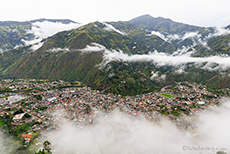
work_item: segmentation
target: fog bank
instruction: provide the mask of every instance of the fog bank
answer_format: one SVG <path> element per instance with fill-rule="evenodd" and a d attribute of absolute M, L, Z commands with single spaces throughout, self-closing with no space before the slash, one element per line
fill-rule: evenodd
<path fill-rule="evenodd" d="M 191 123 L 194 129 L 188 129 L 186 130 L 178 128 L 172 121 L 166 118 L 162 118 L 159 122 L 150 122 L 140 116 L 134 117 L 118 111 L 114 111 L 108 115 L 99 117 L 93 124 L 91 124 L 80 126 L 76 126 L 73 122 L 65 121 L 67 120 L 62 121 L 60 127 L 55 131 L 49 133 L 47 138 L 52 144 L 52 149 L 55 149 L 54 153 L 60 154 L 64 153 L 83 154 L 118 154 L 116 153 L 125 154 L 138 154 L 142 153 L 145 154 L 164 153 L 162 154 L 173 153 L 181 154 L 188 153 L 215 153 L 218 151 L 230 152 L 230 136 L 229 132 L 230 126 L 230 104 L 228 100 L 225 104 L 220 107 L 214 107 L 196 114 L 195 117 L 188 117 L 182 118 L 184 122 Z"/>

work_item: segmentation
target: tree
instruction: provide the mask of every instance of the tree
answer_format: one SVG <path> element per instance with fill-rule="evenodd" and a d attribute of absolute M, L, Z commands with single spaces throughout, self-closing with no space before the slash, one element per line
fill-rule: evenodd
<path fill-rule="evenodd" d="M 16 115 L 22 113 L 23 113 L 25 112 L 21 109 L 20 109 L 16 111 L 15 110 L 14 115 Z"/>
<path fill-rule="evenodd" d="M 46 140 L 47 141 L 44 141 L 43 145 L 43 149 L 42 150 L 38 150 L 40 151 L 34 154 L 52 154 L 51 149 L 51 143 L 50 142 Z"/>
<path fill-rule="evenodd" d="M 40 95 L 34 95 L 32 96 L 38 100 L 42 100 L 42 96 Z"/>

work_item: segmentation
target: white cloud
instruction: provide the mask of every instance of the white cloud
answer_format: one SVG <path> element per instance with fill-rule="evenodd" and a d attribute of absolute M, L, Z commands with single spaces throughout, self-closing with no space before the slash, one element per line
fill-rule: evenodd
<path fill-rule="evenodd" d="M 87 44 L 86 47 L 82 49 L 77 49 L 61 48 L 53 48 L 45 51 L 48 52 L 58 52 L 62 51 L 69 52 L 74 52 L 78 51 L 79 53 L 79 51 L 83 53 L 98 52 L 102 52 L 106 50 L 107 49 L 103 46 L 97 43 L 92 42 L 92 44 L 91 42 L 88 46 Z"/>
<path fill-rule="evenodd" d="M 40 43 L 33 44 L 31 47 L 32 50 L 34 51 L 40 48 L 40 46 L 41 48 L 44 43 L 42 42 L 38 42 Z"/>
<path fill-rule="evenodd" d="M 152 31 L 151 34 L 147 34 L 146 36 L 150 36 L 155 35 L 166 41 L 168 41 L 168 40 L 164 35 L 157 31 Z"/>
<path fill-rule="evenodd" d="M 227 102 L 222 105 L 222 106 L 218 108 L 217 107 L 206 111 L 207 112 L 202 112 L 198 114 L 198 121 L 196 122 L 197 132 L 199 132 L 201 138 L 204 145 L 214 146 L 219 147 L 223 147 L 227 148 L 227 151 L 230 152 L 230 145 L 229 147 L 230 140 L 230 134 L 226 132 L 230 127 L 230 122 L 229 118 L 230 114 L 229 109 L 230 111 L 230 104 L 229 100 L 223 100 Z"/>
<path fill-rule="evenodd" d="M 79 27 L 80 25 L 77 23 L 72 23 L 66 24 L 59 22 L 52 22 L 48 21 L 44 21 L 42 22 L 38 22 L 32 23 L 32 27 L 31 30 L 28 30 L 28 33 L 32 33 L 33 34 L 38 38 L 39 38 L 43 39 L 53 35 L 59 32 L 67 30 L 75 29 Z"/>
<path fill-rule="evenodd" d="M 210 34 L 204 38 L 202 38 L 202 36 L 198 31 L 194 32 L 188 32 L 182 35 L 174 34 L 165 35 L 160 33 L 161 32 L 154 31 L 150 32 L 152 33 L 147 35 L 147 36 L 156 35 L 158 36 L 167 42 L 171 43 L 173 40 L 177 40 L 182 41 L 186 39 L 191 39 L 193 41 L 193 45 L 189 45 L 192 46 L 198 45 L 200 44 L 209 49 L 210 49 L 207 44 L 207 42 L 209 39 L 217 36 L 230 34 L 230 30 L 228 29 L 223 28 L 215 27 L 215 32 Z"/>
<path fill-rule="evenodd" d="M 106 27 L 103 29 L 109 31 L 114 31 L 122 35 L 127 35 L 123 32 L 122 32 L 111 25 L 107 23 L 103 22 L 105 23 L 103 23 Z"/>
<path fill-rule="evenodd" d="M 182 35 L 174 34 L 170 34 L 166 35 L 159 33 L 161 32 L 156 31 L 152 31 L 151 34 L 147 34 L 146 36 L 156 35 L 163 39 L 165 41 L 171 43 L 173 40 L 177 40 L 182 41 L 186 39 L 192 39 L 193 43 L 192 47 L 193 46 L 194 46 L 198 44 L 199 43 L 204 43 L 204 41 L 200 38 L 202 37 L 200 33 L 199 35 L 199 32 L 188 32 Z M 205 43 L 207 41 L 206 39 Z"/>
<path fill-rule="evenodd" d="M 187 34 L 186 32 L 182 38 L 182 40 L 184 40 L 188 38 L 195 38 L 195 37 L 199 38 L 202 36 L 197 32 L 187 32 Z"/>
<path fill-rule="evenodd" d="M 151 72 L 152 76 L 149 78 L 152 80 L 161 81 L 165 81 L 166 77 L 166 75 L 165 74 L 159 75 L 159 74 L 158 70 L 157 72 Z"/>
<path fill-rule="evenodd" d="M 164 40 L 168 42 L 171 42 L 173 40 L 184 40 L 190 38 L 199 38 L 202 36 L 198 33 L 200 32 L 188 32 L 182 35 L 174 34 L 165 35 L 160 33 L 161 32 L 156 31 L 152 31 L 150 35 L 149 33 L 147 36 L 156 35 L 163 39 Z"/>
<path fill-rule="evenodd" d="M 16 149 L 18 148 L 18 144 L 12 140 L 13 139 L 9 136 L 7 136 L 0 131 L 0 153 L 3 154 L 10 154 L 15 153 Z"/>
<path fill-rule="evenodd" d="M 31 49 L 34 50 L 36 50 L 42 46 L 41 40 L 42 41 L 44 39 L 49 37 L 57 33 L 62 31 L 69 30 L 76 28 L 78 28 L 80 25 L 76 23 L 72 23 L 66 24 L 60 22 L 56 22 L 44 21 L 42 22 L 38 22 L 32 23 L 32 25 L 31 29 L 26 32 L 33 34 L 35 37 L 34 39 L 30 40 L 26 40 L 22 39 L 23 42 L 28 46 L 28 45 L 32 45 Z"/>
<path fill-rule="evenodd" d="M 178 53 L 173 55 L 168 55 L 164 53 L 160 53 L 155 51 L 156 52 L 152 53 L 140 55 L 139 54 L 131 55 L 126 54 L 121 51 L 109 50 L 106 49 L 104 53 L 104 59 L 101 65 L 102 67 L 112 61 L 119 60 L 127 62 L 137 62 L 139 61 L 144 62 L 142 61 L 148 62 L 152 62 L 152 63 L 157 65 L 158 66 L 166 66 L 164 65 L 179 66 L 184 65 L 188 63 L 192 63 L 196 64 L 207 63 L 203 69 L 214 70 L 225 70 L 229 68 L 230 68 L 230 57 L 213 56 L 207 57 L 191 57 L 192 52 L 183 54 L 178 54 L 179 53 L 184 51 L 176 52 Z M 216 63 L 217 64 L 214 68 L 212 63 Z"/>
<path fill-rule="evenodd" d="M 97 154 L 102 154 L 106 153 L 115 154 L 119 153 L 132 154 L 136 154 L 143 153 L 147 154 L 158 153 L 174 153 L 183 154 L 187 153 L 189 154 L 200 153 L 204 154 L 215 153 L 218 151 L 230 152 L 229 142 L 230 144 L 230 134 L 228 133 L 230 128 L 230 122 L 229 118 L 230 114 L 230 104 L 228 100 L 221 107 L 211 107 L 204 111 L 195 112 L 195 115 L 191 117 L 181 117 L 176 123 L 183 127 L 178 128 L 175 123 L 162 116 L 158 122 L 150 122 L 145 119 L 143 115 L 136 116 L 134 117 L 127 114 L 116 111 L 116 110 L 109 114 L 103 113 L 98 116 L 93 122 L 93 124 L 84 125 L 76 125 L 72 122 L 65 120 L 60 122 L 60 127 L 55 131 L 48 133 L 47 138 L 52 143 L 52 149 L 55 149 L 56 154 L 66 153 Z"/>
<path fill-rule="evenodd" d="M 210 32 L 209 36 L 206 37 L 206 39 L 207 39 L 218 36 L 222 35 L 226 35 L 230 34 L 230 30 L 228 29 L 217 27 L 215 27 L 215 31 L 212 35 Z"/>
<path fill-rule="evenodd" d="M 172 34 L 174 35 L 171 34 L 169 35 L 168 35 L 166 39 L 168 40 L 166 41 L 170 41 L 169 42 L 173 40 L 178 40 L 182 37 L 177 34 Z"/>
<path fill-rule="evenodd" d="M 185 67 L 183 66 L 179 67 L 175 72 L 175 73 L 180 74 L 185 73 L 185 69 L 184 71 Z"/>
<path fill-rule="evenodd" d="M 151 72 L 152 76 L 149 78 L 152 80 L 156 79 L 157 77 L 158 79 L 159 73 L 158 75 L 158 71 L 156 72 Z"/>
<path fill-rule="evenodd" d="M 99 44 L 95 43 L 91 43 L 91 44 L 86 46 L 86 47 L 82 49 L 78 49 L 78 51 L 85 52 L 100 52 L 105 50 L 106 48 L 103 46 Z"/>
<path fill-rule="evenodd" d="M 47 52 L 51 52 L 56 53 L 56 52 L 65 51 L 69 52 L 70 50 L 67 48 L 53 48 L 45 51 Z"/>
<path fill-rule="evenodd" d="M 119 153 L 134 154 L 146 153 L 146 154 L 154 152 L 159 153 L 178 152 L 183 153 L 182 145 L 188 142 L 186 136 L 184 132 L 179 130 L 171 123 L 169 121 L 163 120 L 159 123 L 152 124 L 148 122 L 143 119 L 134 118 L 122 113 L 116 111 L 111 114 L 104 116 L 99 117 L 94 123 L 93 125 L 78 127 L 74 126 L 73 123 L 65 121 L 56 132 L 51 132 L 48 136 L 48 140 L 53 144 L 53 149 L 57 150 L 57 154 L 65 153 L 100 154 L 115 154 Z M 169 129 L 170 127 L 170 131 L 166 131 Z"/>

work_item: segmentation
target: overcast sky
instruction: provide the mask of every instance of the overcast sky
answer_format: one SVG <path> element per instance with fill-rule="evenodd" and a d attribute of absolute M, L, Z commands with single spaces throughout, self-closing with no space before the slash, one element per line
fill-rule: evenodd
<path fill-rule="evenodd" d="M 225 26 L 230 24 L 230 0 L 138 0 L 71 0 L 2 0 L 0 7 L 0 21 L 12 20 L 23 21 L 41 18 L 66 19 L 70 19 L 81 23 L 85 23 L 95 21 L 108 21 L 129 20 L 135 17 L 146 14 L 150 14 L 154 17 L 162 17 L 169 18 L 175 21 L 196 25 L 205 26 Z"/>

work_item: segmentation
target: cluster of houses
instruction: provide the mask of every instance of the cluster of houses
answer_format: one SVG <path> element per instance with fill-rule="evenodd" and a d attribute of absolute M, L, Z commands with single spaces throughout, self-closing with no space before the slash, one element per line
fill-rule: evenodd
<path fill-rule="evenodd" d="M 1 88 L 9 86 L 13 86 L 16 88 L 24 87 L 31 88 L 36 87 L 36 94 L 33 90 L 25 96 L 23 93 L 12 95 L 12 97 L 17 97 L 17 100 L 12 101 L 7 97 L 0 99 L 0 117 L 7 115 L 13 115 L 11 125 L 12 123 L 12 128 L 18 128 L 19 125 L 28 124 L 29 129 L 19 134 L 19 137 L 25 140 L 25 143 L 30 143 L 38 135 L 43 133 L 48 130 L 57 128 L 57 118 L 60 113 L 69 120 L 74 120 L 76 124 L 89 123 L 93 123 L 95 118 L 102 114 L 106 114 L 116 109 L 131 115 L 136 116 L 141 113 L 146 116 L 147 119 L 152 121 L 159 120 L 163 114 L 174 120 L 178 118 L 177 113 L 185 114 L 189 116 L 191 115 L 199 108 L 205 109 L 209 105 L 214 105 L 219 101 L 220 97 L 213 93 L 208 91 L 207 90 L 206 86 L 200 84 L 185 82 L 167 86 L 162 88 L 160 92 L 155 92 L 134 96 L 130 96 L 122 97 L 124 96 L 109 93 L 105 94 L 97 90 L 93 90 L 89 87 L 73 87 L 58 89 L 60 88 L 51 88 L 58 84 L 60 86 L 65 86 L 69 84 L 63 81 L 47 82 L 28 82 L 24 80 L 15 83 L 13 82 L 5 82 L 0 84 Z M 34 96 L 40 96 L 42 99 L 38 99 Z M 16 115 L 16 111 L 22 111 Z M 27 113 L 30 117 L 25 117 Z M 60 110 L 63 112 L 55 112 Z M 162 93 L 167 94 L 167 95 L 162 95 Z M 6 96 L 9 94 L 3 94 Z M 169 95 L 172 97 L 167 97 Z"/>
<path fill-rule="evenodd" d="M 62 80 L 51 81 L 39 79 L 18 79 L 14 80 L 10 79 L 5 79 L 0 82 L 0 89 L 3 89 L 9 92 L 16 92 L 30 90 L 47 90 L 55 87 L 62 86 L 70 86 L 71 84 Z M 4 95 L 5 94 L 0 94 L 0 97 L 3 97 Z M 79 81 L 78 83 L 80 83 Z"/>

